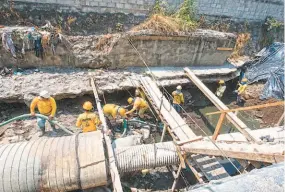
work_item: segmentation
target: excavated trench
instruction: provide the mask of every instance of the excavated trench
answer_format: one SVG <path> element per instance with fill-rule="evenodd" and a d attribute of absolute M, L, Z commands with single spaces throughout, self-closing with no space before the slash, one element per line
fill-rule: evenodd
<path fill-rule="evenodd" d="M 204 114 L 217 110 L 207 98 L 203 94 L 200 90 L 193 85 L 183 85 L 183 92 L 185 96 L 186 103 L 183 107 L 187 111 L 180 114 L 190 126 L 196 135 L 212 135 L 219 116 L 207 116 Z M 146 190 L 151 189 L 155 191 L 167 191 L 171 186 L 173 181 L 173 177 L 166 167 L 152 169 L 145 177 L 140 171 L 122 174 L 122 181 L 124 186 L 131 186 L 139 189 Z M 87 100 L 95 102 L 92 94 L 85 94 L 85 95 L 73 98 L 57 100 L 58 107 L 57 116 L 57 121 L 67 127 L 75 127 L 76 117 L 83 112 L 81 106 Z M 5 144 L 31 140 L 37 129 L 36 120 L 34 119 L 28 119 L 23 121 L 17 121 L 11 124 L 10 128 L 0 135 L 0 143 Z M 0 122 L 22 114 L 29 113 L 29 109 L 26 104 L 18 102 L 20 103 L 0 103 L 1 113 L 0 118 Z M 118 104 L 118 105 L 127 106 L 127 98 L 133 95 L 134 89 L 124 90 L 112 92 L 101 95 L 102 102 Z M 243 112 L 238 114 L 241 119 L 250 127 L 254 129 L 262 127 L 268 127 L 269 124 L 265 124 L 261 125 L 261 120 L 253 113 L 245 113 Z M 225 104 L 234 107 L 235 95 L 233 94 L 236 84 L 236 80 L 227 81 L 227 89 L 222 99 Z M 184 177 L 181 177 L 178 184 L 178 189 L 182 189 L 190 185 L 194 185 L 196 180 L 192 173 L 186 170 L 183 170 Z M 149 138 L 144 141 L 144 143 L 155 143 L 160 141 L 161 135 L 161 129 L 157 129 L 152 131 Z M 225 133 L 236 131 L 227 121 L 220 132 Z M 214 92 L 217 87 L 217 83 L 210 83 L 206 85 Z M 175 85 L 167 87 L 167 91 L 170 93 L 175 89 Z M 156 122 L 154 118 L 148 122 L 156 124 Z M 171 140 L 171 136 L 167 136 L 165 140 Z M 59 136 L 65 133 L 59 132 Z M 250 99 L 248 102 L 253 103 Z M 255 101 L 259 99 L 251 99 Z M 279 110 L 282 112 L 283 108 Z"/>

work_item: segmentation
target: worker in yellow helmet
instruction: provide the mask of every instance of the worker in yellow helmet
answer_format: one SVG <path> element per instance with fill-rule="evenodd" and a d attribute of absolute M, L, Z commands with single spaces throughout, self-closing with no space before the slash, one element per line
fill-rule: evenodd
<path fill-rule="evenodd" d="M 109 127 L 113 127 L 115 132 L 119 132 L 121 131 L 121 127 L 123 120 L 127 118 L 126 114 L 127 110 L 124 108 L 120 106 L 113 104 L 106 104 L 105 106 L 104 104 L 103 111 L 104 115 L 107 117 L 106 120 L 107 124 Z"/>
<path fill-rule="evenodd" d="M 239 84 L 238 83 L 239 87 L 236 92 L 237 92 L 237 104 L 243 103 L 242 102 L 242 97 L 244 94 L 247 87 L 247 82 L 249 81 L 245 78 L 243 78 Z"/>
<path fill-rule="evenodd" d="M 41 91 L 38 97 L 34 98 L 30 106 L 30 112 L 32 116 L 35 116 L 35 108 L 37 108 L 40 114 L 47 116 L 52 120 L 54 117 L 56 112 L 57 106 L 54 98 L 50 96 L 49 92 L 45 90 L 43 91 Z M 45 133 L 45 126 L 46 120 L 39 117 L 38 116 L 37 121 L 38 127 L 40 128 L 41 134 L 39 135 L 40 137 L 44 135 Z M 55 130 L 55 126 L 53 123 L 49 122 L 53 130 L 52 136 L 56 134 Z"/>
<path fill-rule="evenodd" d="M 175 110 L 179 113 L 181 112 L 181 108 L 180 105 L 183 104 L 184 104 L 184 96 L 181 90 L 182 90 L 182 88 L 179 84 L 179 86 L 177 86 L 176 90 L 172 92 L 173 100 L 173 106 Z"/>
<path fill-rule="evenodd" d="M 124 109 L 124 108 L 114 104 L 106 104 L 105 106 L 104 104 L 103 110 L 104 116 L 105 114 L 108 118 L 111 117 L 114 119 L 117 119 L 121 117 L 124 118 L 128 117 L 126 115 L 126 109 Z"/>
<path fill-rule="evenodd" d="M 136 97 L 140 97 L 145 100 L 146 98 L 146 97 L 143 91 L 139 88 L 138 87 L 135 91 L 135 95 Z"/>
<path fill-rule="evenodd" d="M 220 80 L 219 82 L 219 86 L 216 91 L 215 95 L 221 99 L 226 89 L 225 81 L 224 80 Z"/>
<path fill-rule="evenodd" d="M 92 113 L 93 107 L 93 106 L 91 102 L 88 101 L 83 104 L 83 108 L 85 111 L 84 113 L 80 114 L 77 120 L 76 125 L 78 127 L 82 129 L 83 133 L 87 132 L 96 131 L 98 127 L 101 123 L 101 122 L 98 117 L 93 111 Z"/>
<path fill-rule="evenodd" d="M 128 103 L 131 105 L 133 105 L 133 107 L 130 111 L 126 112 L 126 115 L 128 115 L 132 113 L 136 110 L 140 111 L 138 113 L 138 114 L 141 119 L 145 118 L 144 117 L 144 114 L 149 107 L 146 101 L 146 100 L 143 99 L 139 97 L 137 97 L 134 99 L 130 97 L 128 100 Z"/>

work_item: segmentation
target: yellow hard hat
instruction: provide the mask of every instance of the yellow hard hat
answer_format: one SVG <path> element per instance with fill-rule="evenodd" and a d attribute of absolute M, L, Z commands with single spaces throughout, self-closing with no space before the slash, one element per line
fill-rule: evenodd
<path fill-rule="evenodd" d="M 88 110 L 88 111 L 93 109 L 93 104 L 91 102 L 87 101 L 83 104 L 83 109 Z"/>
<path fill-rule="evenodd" d="M 122 117 L 126 115 L 126 109 L 122 108 L 121 107 L 118 111 L 120 116 L 122 116 Z"/>
<path fill-rule="evenodd" d="M 224 84 L 226 82 L 224 80 L 220 80 L 219 83 L 220 84 Z"/>
<path fill-rule="evenodd" d="M 247 82 L 248 81 L 247 78 L 243 78 L 241 82 Z"/>
<path fill-rule="evenodd" d="M 132 104 L 134 99 L 131 97 L 129 98 L 127 99 L 129 100 L 127 100 L 129 104 Z"/>

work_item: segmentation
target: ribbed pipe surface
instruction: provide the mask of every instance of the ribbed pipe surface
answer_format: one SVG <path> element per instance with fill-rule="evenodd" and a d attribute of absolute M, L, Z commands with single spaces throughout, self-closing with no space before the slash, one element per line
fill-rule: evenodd
<path fill-rule="evenodd" d="M 139 170 L 152 168 L 179 164 L 179 158 L 177 152 L 176 147 L 173 142 L 163 142 L 165 143 L 160 143 L 141 145 L 134 146 L 130 147 L 126 147 L 115 149 L 115 151 L 117 162 L 118 169 L 120 173 L 127 172 L 137 171 Z"/>
<path fill-rule="evenodd" d="M 70 191 L 80 189 L 86 189 L 106 185 L 107 181 L 108 168 L 106 165 L 107 160 L 105 157 L 102 134 L 99 132 L 93 132 L 70 136 L 61 137 L 41 138 L 32 141 L 13 144 L 0 145 L 0 192 L 26 192 L 49 191 L 57 192 Z M 143 145 L 121 148 L 115 150 L 116 154 L 117 165 L 120 172 L 128 172 L 157 167 L 178 164 L 179 160 L 175 145 L 171 142 Z"/>
<path fill-rule="evenodd" d="M 46 138 L 42 138 L 32 141 L 13 144 L 3 145 L 0 146 L 0 191 L 3 192 L 53 191 L 68 191 L 80 189 L 86 189 L 107 184 L 107 176 L 104 149 L 102 139 L 102 134 L 99 132 L 93 132 L 91 133 L 62 137 Z"/>

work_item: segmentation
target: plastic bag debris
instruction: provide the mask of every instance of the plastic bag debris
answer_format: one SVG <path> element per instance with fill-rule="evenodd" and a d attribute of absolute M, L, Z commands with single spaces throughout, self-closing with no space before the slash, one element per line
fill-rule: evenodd
<path fill-rule="evenodd" d="M 256 56 L 261 57 L 249 66 L 246 72 L 246 77 L 248 78 L 249 84 L 252 83 L 263 80 L 266 81 L 262 94 L 260 95 L 260 99 L 275 98 L 280 99 L 284 99 L 284 43 L 279 43 L 277 42 L 261 50 Z"/>

